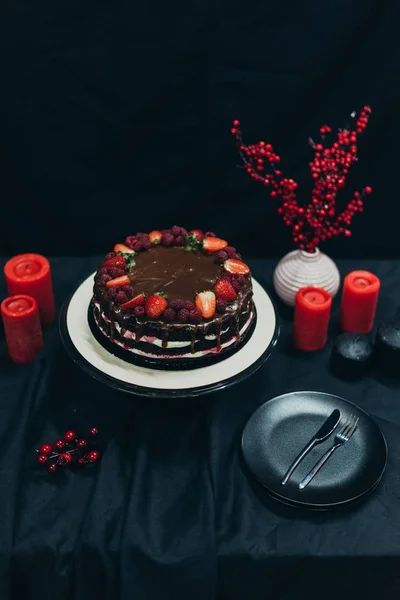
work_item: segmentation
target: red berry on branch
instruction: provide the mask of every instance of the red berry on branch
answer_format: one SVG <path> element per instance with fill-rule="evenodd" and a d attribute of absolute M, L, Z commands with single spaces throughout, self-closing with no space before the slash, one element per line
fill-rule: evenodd
<path fill-rule="evenodd" d="M 72 457 L 70 453 L 66 452 L 63 452 L 58 458 L 58 464 L 62 466 L 66 466 L 70 464 L 72 461 Z"/>
<path fill-rule="evenodd" d="M 77 460 L 77 464 L 82 467 L 83 466 L 88 462 L 86 458 L 84 457 L 79 457 Z"/>
<path fill-rule="evenodd" d="M 43 453 L 39 453 L 37 457 L 37 462 L 38 464 L 43 465 L 47 462 L 48 458 L 47 454 Z"/>
<path fill-rule="evenodd" d="M 346 237 L 350 237 L 352 234 L 350 230 L 345 230 L 345 232 L 344 232 Z"/>
<path fill-rule="evenodd" d="M 366 186 L 364 189 L 364 193 L 369 194 L 373 193 L 372 192 L 372 188 L 370 186 Z"/>
<path fill-rule="evenodd" d="M 233 122 L 233 126 L 238 127 L 240 124 L 239 120 L 235 119 Z"/>
<path fill-rule="evenodd" d="M 281 171 L 275 170 L 274 164 L 281 159 L 273 150 L 272 145 L 261 142 L 246 147 L 240 142 L 241 155 L 249 155 L 249 160 L 244 159 L 245 169 L 252 178 L 272 187 L 270 193 L 272 197 L 282 196 L 282 205 L 277 209 L 278 214 L 282 215 L 285 224 L 292 227 L 292 235 L 295 243 L 301 242 L 301 246 L 310 252 L 323 240 L 348 230 L 345 225 L 349 225 L 354 214 L 362 210 L 362 206 L 358 206 L 356 202 L 359 197 L 354 196 L 354 203 L 350 202 L 336 223 L 340 222 L 344 227 L 334 226 L 329 222 L 335 218 L 336 195 L 345 184 L 346 177 L 352 164 L 357 160 L 357 134 L 363 131 L 368 123 L 369 110 L 364 109 L 359 114 L 351 130 L 345 129 L 338 132 L 336 140 L 328 147 L 324 148 L 322 143 L 315 144 L 313 140 L 309 140 L 314 150 L 314 158 L 309 164 L 311 174 L 313 181 L 313 189 L 309 205 L 303 208 L 297 204 L 295 193 L 298 184 L 291 179 L 282 176 Z M 303 225 L 299 220 L 300 216 L 305 217 L 307 228 L 305 234 L 300 233 Z M 324 124 L 320 129 L 321 136 L 331 132 L 331 128 Z M 271 166 L 268 174 L 268 164 L 263 162 L 263 156 L 267 159 Z M 263 176 L 259 175 L 260 170 L 264 172 Z M 362 193 L 368 193 L 368 187 Z"/>
<path fill-rule="evenodd" d="M 77 437 L 76 433 L 72 430 L 68 430 L 64 435 L 64 440 L 68 442 L 70 442 L 74 441 Z"/>
<path fill-rule="evenodd" d="M 92 450 L 87 455 L 87 459 L 90 463 L 94 463 L 98 461 L 100 457 L 100 455 L 98 451 Z"/>
<path fill-rule="evenodd" d="M 54 443 L 54 447 L 56 450 L 60 450 L 64 449 L 65 445 L 65 442 L 62 440 L 58 440 Z"/>
<path fill-rule="evenodd" d="M 45 454 L 50 454 L 52 451 L 52 447 L 50 444 L 46 443 L 40 447 L 39 452 Z"/>
<path fill-rule="evenodd" d="M 87 447 L 87 441 L 84 439 L 79 439 L 77 443 L 78 448 L 83 449 Z"/>
<path fill-rule="evenodd" d="M 57 470 L 57 466 L 54 464 L 49 464 L 48 467 L 48 472 L 51 473 L 55 473 Z"/>

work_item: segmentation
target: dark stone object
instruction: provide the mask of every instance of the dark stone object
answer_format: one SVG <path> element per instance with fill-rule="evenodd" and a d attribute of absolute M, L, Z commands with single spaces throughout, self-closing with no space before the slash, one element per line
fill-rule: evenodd
<path fill-rule="evenodd" d="M 331 369 L 338 377 L 346 379 L 357 379 L 367 374 L 371 369 L 373 362 L 373 358 L 374 350 L 373 345 L 368 336 L 362 334 L 352 333 L 343 333 L 336 338 L 332 349 L 330 364 Z"/>
<path fill-rule="evenodd" d="M 395 377 L 400 378 L 400 321 L 388 323 L 381 323 L 376 334 L 375 345 L 375 349 L 377 358 L 377 362 L 379 369 L 382 373 L 391 377 Z"/>

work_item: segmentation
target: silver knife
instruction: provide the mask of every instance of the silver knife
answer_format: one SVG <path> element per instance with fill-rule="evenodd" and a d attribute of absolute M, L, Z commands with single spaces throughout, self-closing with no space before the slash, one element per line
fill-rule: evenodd
<path fill-rule="evenodd" d="M 340 420 L 340 411 L 336 408 L 326 420 L 321 427 L 297 457 L 291 465 L 281 483 L 284 486 L 287 482 L 299 464 L 315 445 L 319 444 L 326 440 L 336 428 Z"/>

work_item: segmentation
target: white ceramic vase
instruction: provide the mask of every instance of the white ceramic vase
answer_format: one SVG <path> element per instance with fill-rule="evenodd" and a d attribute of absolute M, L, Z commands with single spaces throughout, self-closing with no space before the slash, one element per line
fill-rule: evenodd
<path fill-rule="evenodd" d="M 340 284 L 340 274 L 333 260 L 316 248 L 314 253 L 308 253 L 302 250 L 295 250 L 285 255 L 279 262 L 274 272 L 274 286 L 276 292 L 283 302 L 294 307 L 296 294 L 299 289 L 310 285 L 322 288 L 329 292 L 333 298 L 337 294 Z"/>

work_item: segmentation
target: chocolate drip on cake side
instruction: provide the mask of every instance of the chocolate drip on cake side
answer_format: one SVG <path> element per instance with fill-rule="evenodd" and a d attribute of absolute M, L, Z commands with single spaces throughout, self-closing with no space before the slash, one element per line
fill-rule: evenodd
<path fill-rule="evenodd" d="M 195 351 L 195 344 L 197 335 L 198 327 L 195 327 L 190 331 L 191 341 L 190 347 L 192 355 Z"/>
<path fill-rule="evenodd" d="M 236 340 L 239 340 L 240 338 L 240 327 L 239 322 L 240 318 L 240 314 L 241 313 L 237 312 L 234 317 L 235 319 L 235 334 Z"/>
<path fill-rule="evenodd" d="M 217 351 L 219 352 L 221 349 L 221 340 L 222 322 L 222 318 L 220 318 L 217 323 L 216 325 L 217 329 L 216 339 L 217 341 Z"/>
<path fill-rule="evenodd" d="M 162 331 L 162 348 L 164 348 L 164 349 L 168 347 L 169 331 L 169 327 L 164 327 Z"/>
<path fill-rule="evenodd" d="M 137 342 L 139 342 L 143 336 L 144 332 L 145 325 L 143 322 L 139 322 L 137 319 L 136 323 L 135 340 Z"/>

